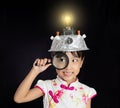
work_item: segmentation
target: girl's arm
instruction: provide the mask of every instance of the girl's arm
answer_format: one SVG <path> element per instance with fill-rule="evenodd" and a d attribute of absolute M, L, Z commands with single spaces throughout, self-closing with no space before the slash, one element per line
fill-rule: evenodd
<path fill-rule="evenodd" d="M 87 102 L 86 108 L 91 108 L 91 100 L 90 98 Z"/>
<path fill-rule="evenodd" d="M 17 89 L 14 96 L 14 101 L 18 103 L 28 102 L 33 100 L 39 97 L 43 96 L 43 92 L 41 91 L 39 90 L 41 89 L 35 88 L 31 88 L 31 86 L 34 80 L 37 76 L 37 75 L 47 69 L 51 64 L 49 62 L 48 64 L 46 63 L 50 61 L 49 60 L 45 58 L 46 59 L 36 59 L 31 70 L 30 71 L 23 81 L 21 83 Z"/>

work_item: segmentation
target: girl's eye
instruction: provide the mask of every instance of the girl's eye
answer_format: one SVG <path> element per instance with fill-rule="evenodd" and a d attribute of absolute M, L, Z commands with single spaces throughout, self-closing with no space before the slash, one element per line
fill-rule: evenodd
<path fill-rule="evenodd" d="M 78 59 L 73 59 L 72 62 L 78 62 Z"/>
<path fill-rule="evenodd" d="M 66 60 L 65 59 L 61 57 L 60 60 L 61 62 L 65 62 Z"/>

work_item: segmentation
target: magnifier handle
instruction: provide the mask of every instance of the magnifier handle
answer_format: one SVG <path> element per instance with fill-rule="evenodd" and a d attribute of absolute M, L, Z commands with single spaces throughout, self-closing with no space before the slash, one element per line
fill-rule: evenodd
<path fill-rule="evenodd" d="M 50 59 L 49 58 L 47 62 L 50 63 L 51 63 L 52 60 Z"/>

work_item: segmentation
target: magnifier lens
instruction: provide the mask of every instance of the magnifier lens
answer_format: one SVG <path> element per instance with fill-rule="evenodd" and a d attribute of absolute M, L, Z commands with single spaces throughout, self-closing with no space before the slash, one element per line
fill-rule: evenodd
<path fill-rule="evenodd" d="M 60 69 L 58 70 L 66 68 L 68 64 L 69 60 L 66 54 L 62 53 L 57 53 L 53 58 L 52 62 L 54 67 L 57 69 Z"/>

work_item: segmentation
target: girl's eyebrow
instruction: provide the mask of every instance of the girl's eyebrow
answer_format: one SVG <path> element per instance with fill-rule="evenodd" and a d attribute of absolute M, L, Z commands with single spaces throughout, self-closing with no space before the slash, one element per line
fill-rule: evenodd
<path fill-rule="evenodd" d="M 69 59 L 79 59 L 79 57 L 76 57 L 74 56 Z"/>

